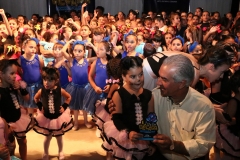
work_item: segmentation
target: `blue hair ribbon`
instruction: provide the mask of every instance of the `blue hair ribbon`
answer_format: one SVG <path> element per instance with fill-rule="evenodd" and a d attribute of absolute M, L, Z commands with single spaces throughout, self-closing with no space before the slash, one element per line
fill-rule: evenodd
<path fill-rule="evenodd" d="M 75 45 L 79 44 L 84 45 L 85 45 L 86 41 L 75 41 L 72 46 L 72 49 L 74 49 Z"/>
<path fill-rule="evenodd" d="M 124 36 L 123 40 L 125 41 L 126 37 L 129 35 L 133 34 L 133 31 L 131 29 L 128 33 L 124 34 Z"/>
<path fill-rule="evenodd" d="M 190 51 L 188 52 L 191 52 L 195 49 L 198 44 L 198 42 L 196 41 L 192 44 L 191 44 L 188 50 Z"/>
<path fill-rule="evenodd" d="M 103 41 L 108 42 L 110 40 L 110 36 L 106 36 L 108 37 L 104 37 Z"/>
<path fill-rule="evenodd" d="M 57 39 L 57 43 L 64 45 L 67 44 L 65 42 L 58 40 Z"/>
<path fill-rule="evenodd" d="M 174 38 L 181 39 L 179 40 L 183 43 L 181 44 L 184 45 L 184 41 L 183 37 L 182 37 L 179 35 L 178 35 Z"/>
<path fill-rule="evenodd" d="M 39 40 L 36 38 L 29 38 L 34 41 L 35 41 L 37 45 L 39 44 Z"/>

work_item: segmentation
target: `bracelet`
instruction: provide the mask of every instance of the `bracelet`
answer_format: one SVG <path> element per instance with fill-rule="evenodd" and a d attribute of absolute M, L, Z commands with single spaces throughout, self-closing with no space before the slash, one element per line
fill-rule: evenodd
<path fill-rule="evenodd" d="M 22 96 L 25 96 L 30 93 L 25 89 L 20 88 L 19 90 Z"/>
<path fill-rule="evenodd" d="M 70 104 L 64 103 L 63 102 L 62 106 L 65 110 L 69 105 Z"/>
<path fill-rule="evenodd" d="M 42 101 L 41 103 L 40 101 L 35 104 L 38 106 L 39 110 L 43 109 L 42 108 Z"/>

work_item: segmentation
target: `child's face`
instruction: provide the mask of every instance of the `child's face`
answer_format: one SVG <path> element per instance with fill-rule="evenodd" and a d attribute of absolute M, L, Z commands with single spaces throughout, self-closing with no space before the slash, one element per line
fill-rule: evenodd
<path fill-rule="evenodd" d="M 176 32 L 173 27 L 168 27 L 167 33 L 169 33 L 173 35 L 177 34 L 176 33 Z"/>
<path fill-rule="evenodd" d="M 58 81 L 57 80 L 43 79 L 43 84 L 45 89 L 54 89 L 54 88 Z"/>
<path fill-rule="evenodd" d="M 144 23 L 146 28 L 152 28 L 152 21 L 146 20 L 148 21 L 144 21 L 146 22 Z"/>
<path fill-rule="evenodd" d="M 143 33 L 145 34 L 143 34 L 145 39 L 148 39 L 150 36 L 150 34 L 148 30 L 144 30 Z"/>
<path fill-rule="evenodd" d="M 123 19 L 124 17 L 123 13 L 122 12 L 118 12 L 118 17 L 119 19 Z"/>
<path fill-rule="evenodd" d="M 45 22 L 42 22 L 42 30 L 46 30 L 47 28 L 47 22 L 43 21 Z"/>
<path fill-rule="evenodd" d="M 93 38 L 94 42 L 101 42 L 103 40 L 104 36 L 103 34 L 97 35 L 93 34 Z"/>
<path fill-rule="evenodd" d="M 155 21 L 155 26 L 157 26 L 159 28 L 163 27 L 164 24 L 163 21 L 161 21 L 155 20 L 154 23 Z"/>
<path fill-rule="evenodd" d="M 208 22 L 210 17 L 209 18 L 209 13 L 207 12 L 203 12 L 202 17 L 203 22 Z"/>
<path fill-rule="evenodd" d="M 171 50 L 174 51 L 182 51 L 182 42 L 178 39 L 176 39 L 172 41 L 171 46 Z"/>
<path fill-rule="evenodd" d="M 63 47 L 61 46 L 57 46 L 53 48 L 53 52 L 55 57 L 58 58 L 62 57 L 62 52 L 61 51 Z"/>
<path fill-rule="evenodd" d="M 166 45 L 169 45 L 172 39 L 173 38 L 171 34 L 167 34 L 166 33 L 165 38 Z"/>
<path fill-rule="evenodd" d="M 198 25 L 199 24 L 199 20 L 197 16 L 194 16 L 192 19 L 192 24 L 194 25 Z"/>
<path fill-rule="evenodd" d="M 135 19 L 135 15 L 131 12 L 130 11 L 129 18 L 130 20 L 134 20 Z"/>
<path fill-rule="evenodd" d="M 97 23 L 95 21 L 91 21 L 90 24 L 90 28 L 93 29 L 97 27 Z"/>
<path fill-rule="evenodd" d="M 98 45 L 98 49 L 96 55 L 97 53 L 97 57 L 102 58 L 106 57 L 106 53 L 107 53 L 106 49 L 103 43 L 101 43 Z"/>
<path fill-rule="evenodd" d="M 56 26 L 55 25 L 51 25 L 49 29 L 50 32 L 54 33 L 56 30 Z"/>
<path fill-rule="evenodd" d="M 137 40 L 135 36 L 131 35 L 127 36 L 126 39 L 125 44 L 127 52 L 130 52 L 135 50 L 137 44 Z"/>
<path fill-rule="evenodd" d="M 50 42 L 52 43 L 56 43 L 58 39 L 58 35 L 56 34 L 55 34 L 51 37 Z"/>
<path fill-rule="evenodd" d="M 68 28 L 66 28 L 64 35 L 63 33 L 64 37 L 66 37 L 68 38 L 72 36 L 72 29 Z"/>
<path fill-rule="evenodd" d="M 15 83 L 17 70 L 17 66 L 16 65 L 12 65 L 8 67 L 7 68 L 5 72 L 0 71 L 0 78 L 3 84 L 6 85 L 13 85 Z"/>
<path fill-rule="evenodd" d="M 132 90 L 138 90 L 142 88 L 144 80 L 142 67 L 132 67 L 134 68 L 130 68 L 125 76 L 122 76 L 125 83 L 129 85 L 130 86 Z"/>
<path fill-rule="evenodd" d="M 140 23 L 137 24 L 137 29 L 140 30 L 142 30 L 144 28 L 142 24 Z"/>
<path fill-rule="evenodd" d="M 29 55 L 33 55 L 37 52 L 36 51 L 37 46 L 35 41 L 31 40 L 27 40 L 26 45 L 25 43 L 24 50 L 25 54 Z"/>
<path fill-rule="evenodd" d="M 126 19 L 125 21 L 125 25 L 129 27 L 131 23 L 130 20 L 131 19 Z"/>
<path fill-rule="evenodd" d="M 31 38 L 36 38 L 35 35 L 32 30 L 26 30 L 25 33 L 25 35 L 29 36 Z"/>
<path fill-rule="evenodd" d="M 202 45 L 200 45 L 198 44 L 192 52 L 189 53 L 192 55 L 197 59 L 199 59 L 202 55 Z"/>
<path fill-rule="evenodd" d="M 101 26 L 105 24 L 105 22 L 104 17 L 99 17 L 98 22 L 99 26 Z"/>
<path fill-rule="evenodd" d="M 83 26 L 80 31 L 81 36 L 84 37 L 88 37 L 91 33 L 91 32 L 88 27 L 84 26 Z"/>
<path fill-rule="evenodd" d="M 20 17 L 17 18 L 17 20 L 19 24 L 23 24 L 24 22 L 24 18 L 20 16 Z"/>
<path fill-rule="evenodd" d="M 76 59 L 80 59 L 84 57 L 85 51 L 84 47 L 85 46 L 79 44 L 75 45 L 75 46 L 73 50 L 73 54 Z"/>
<path fill-rule="evenodd" d="M 162 42 L 153 41 L 153 44 L 156 49 L 159 47 L 160 47 L 161 43 Z"/>
<path fill-rule="evenodd" d="M 8 35 L 8 31 L 5 24 L 1 24 L 0 27 L 0 36 L 4 36 Z"/>
<path fill-rule="evenodd" d="M 9 20 L 9 25 L 12 31 L 15 31 L 16 30 L 18 26 L 15 20 Z"/>
<path fill-rule="evenodd" d="M 143 37 L 144 36 L 138 35 L 137 37 L 138 41 L 138 45 L 144 42 Z"/>
<path fill-rule="evenodd" d="M 175 25 L 180 24 L 180 19 L 178 15 L 175 15 L 172 21 L 173 24 Z"/>

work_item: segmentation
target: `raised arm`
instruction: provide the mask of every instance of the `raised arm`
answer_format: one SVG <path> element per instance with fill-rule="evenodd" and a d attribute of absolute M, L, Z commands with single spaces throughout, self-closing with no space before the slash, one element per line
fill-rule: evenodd
<path fill-rule="evenodd" d="M 4 9 L 0 9 L 0 13 L 2 17 L 3 21 L 5 24 L 9 34 L 11 37 L 13 34 L 13 33 L 11 29 L 7 18 L 5 14 Z"/>
<path fill-rule="evenodd" d="M 70 44 L 71 43 L 75 41 L 76 40 L 72 39 L 66 43 L 63 47 L 61 51 L 63 54 L 63 55 L 70 63 L 71 64 L 73 59 L 72 58 L 67 52 L 67 50 Z"/>

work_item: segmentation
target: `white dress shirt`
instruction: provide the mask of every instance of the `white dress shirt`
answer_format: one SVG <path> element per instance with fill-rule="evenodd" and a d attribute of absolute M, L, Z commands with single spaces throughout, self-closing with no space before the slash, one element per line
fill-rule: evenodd
<path fill-rule="evenodd" d="M 208 98 L 190 87 L 188 92 L 185 98 L 182 102 L 177 105 L 172 102 L 168 97 L 162 97 L 161 94 L 160 89 L 156 88 L 152 92 L 154 99 L 154 104 L 155 112 L 158 118 L 158 133 L 163 134 L 169 136 L 173 140 L 178 141 L 182 141 L 184 145 L 190 156 L 186 156 L 175 153 L 169 150 L 162 150 L 162 152 L 166 158 L 173 160 L 177 160 L 192 159 L 200 157 L 206 155 L 215 142 L 216 137 L 215 132 L 215 112 L 211 102 Z"/>

